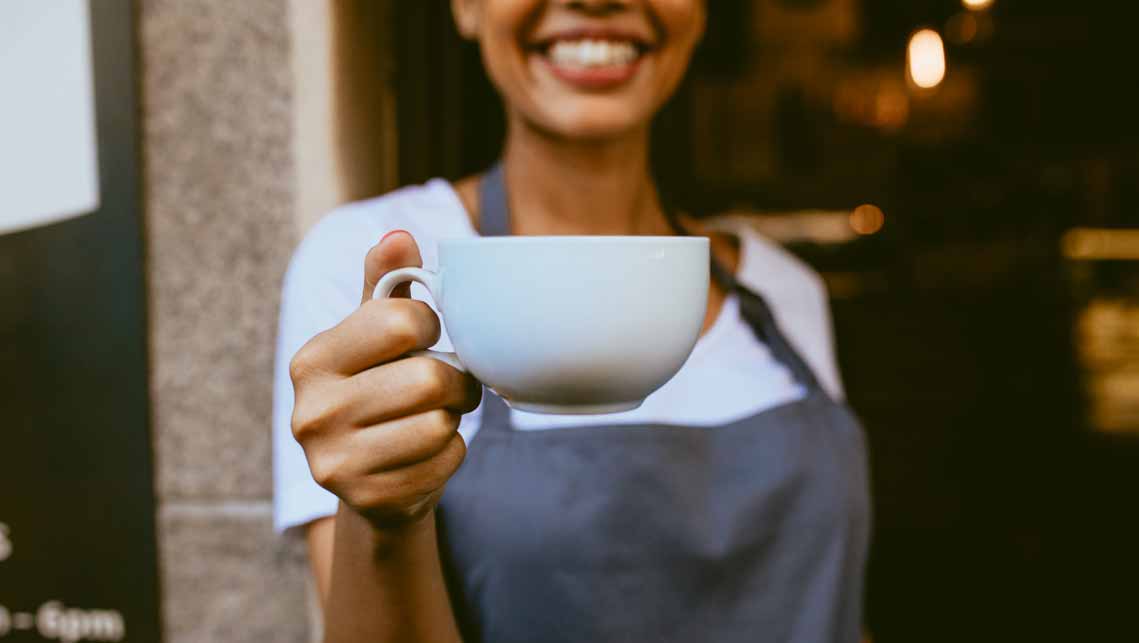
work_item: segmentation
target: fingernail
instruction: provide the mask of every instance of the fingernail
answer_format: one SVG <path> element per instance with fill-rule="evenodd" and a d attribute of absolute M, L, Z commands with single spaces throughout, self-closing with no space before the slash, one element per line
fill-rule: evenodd
<path fill-rule="evenodd" d="M 406 230 L 400 229 L 396 229 L 391 231 L 390 231 L 381 237 L 380 242 L 381 243 L 386 239 L 391 236 L 398 233 L 410 234 Z"/>

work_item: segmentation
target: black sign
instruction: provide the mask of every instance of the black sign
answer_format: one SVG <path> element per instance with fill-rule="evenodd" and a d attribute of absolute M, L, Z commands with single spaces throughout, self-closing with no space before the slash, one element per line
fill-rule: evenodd
<path fill-rule="evenodd" d="M 154 503 L 148 417 L 146 338 L 138 150 L 133 8 L 131 0 L 91 0 L 91 12 L 101 205 L 93 214 L 0 237 L 0 643 L 35 641 L 126 641 L 151 643 L 159 640 Z"/>

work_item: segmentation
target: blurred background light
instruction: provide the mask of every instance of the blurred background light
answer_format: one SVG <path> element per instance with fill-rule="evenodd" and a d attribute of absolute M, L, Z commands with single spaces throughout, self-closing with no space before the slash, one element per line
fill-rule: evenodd
<path fill-rule="evenodd" d="M 994 0 L 962 0 L 963 6 L 970 10 L 979 11 L 984 10 L 992 6 Z"/>
<path fill-rule="evenodd" d="M 911 38 L 907 50 L 907 64 L 909 76 L 915 85 L 924 89 L 934 88 L 944 80 L 947 68 L 945 50 L 941 36 L 935 31 L 931 29 L 923 29 L 913 34 Z"/>
<path fill-rule="evenodd" d="M 960 11 L 947 20 L 945 28 L 945 35 L 950 42 L 961 45 L 979 44 L 990 39 L 994 31 L 994 22 L 991 15 L 986 12 Z"/>
<path fill-rule="evenodd" d="M 861 235 L 869 235 L 877 233 L 884 225 L 885 216 L 882 210 L 877 206 L 870 204 L 863 204 L 854 209 L 850 214 L 849 221 L 851 228 L 857 233 Z"/>
<path fill-rule="evenodd" d="M 1076 260 L 1139 260 L 1139 229 L 1087 228 L 1074 228 L 1065 233 L 1061 241 L 1061 249 L 1066 258 Z"/>
<path fill-rule="evenodd" d="M 960 12 L 948 20 L 946 27 L 946 35 L 949 40 L 958 44 L 967 44 L 973 41 L 977 37 L 979 28 L 978 21 L 975 15 L 969 12 Z"/>

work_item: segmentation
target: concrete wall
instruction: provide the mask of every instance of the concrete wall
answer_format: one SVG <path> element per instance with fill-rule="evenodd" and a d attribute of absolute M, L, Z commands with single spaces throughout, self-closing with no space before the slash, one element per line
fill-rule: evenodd
<path fill-rule="evenodd" d="M 381 192 L 394 184 L 394 111 L 386 30 L 389 2 L 369 0 L 140 0 L 138 25 L 141 66 L 145 222 L 149 281 L 153 422 L 156 455 L 163 617 L 167 643 L 298 642 L 311 640 L 314 619 L 303 544 L 276 536 L 271 529 L 271 380 L 281 277 L 300 234 L 323 213 L 340 202 Z"/>
<path fill-rule="evenodd" d="M 157 463 L 163 616 L 167 642 L 229 641 L 306 642 L 304 558 L 300 546 L 277 538 L 271 531 L 270 382 L 280 279 L 296 239 L 291 141 L 292 88 L 289 23 L 285 0 L 142 0 L 139 19 L 142 92 L 145 226 L 147 237 L 151 337 L 153 425 Z"/>

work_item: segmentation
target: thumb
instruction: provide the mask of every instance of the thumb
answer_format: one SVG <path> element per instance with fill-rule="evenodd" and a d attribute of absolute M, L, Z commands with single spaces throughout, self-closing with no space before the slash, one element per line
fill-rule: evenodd
<path fill-rule="evenodd" d="M 379 242 L 370 249 L 365 257 L 363 290 L 361 297 L 361 305 L 371 299 L 376 286 L 382 277 L 393 270 L 404 267 L 422 267 L 422 259 L 418 246 L 411 234 L 404 230 L 394 230 L 384 235 Z M 406 298 L 410 297 L 410 282 L 399 285 L 390 296 Z"/>

